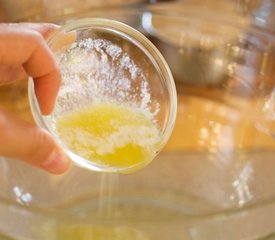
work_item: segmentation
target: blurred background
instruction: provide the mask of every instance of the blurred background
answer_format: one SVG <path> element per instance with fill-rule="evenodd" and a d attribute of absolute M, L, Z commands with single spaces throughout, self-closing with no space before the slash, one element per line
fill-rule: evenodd
<path fill-rule="evenodd" d="M 1 0 L 0 5 L 0 21 L 5 22 L 27 21 L 30 20 L 43 21 L 47 19 L 58 19 L 62 16 L 67 16 L 72 14 L 76 14 L 93 11 L 103 8 L 105 9 L 112 8 L 130 8 L 142 7 L 149 4 L 151 5 L 160 3 L 161 2 L 178 2 L 180 1 L 166 0 L 129 0 L 125 1 L 121 0 L 81 0 L 59 0 L 61 1 L 47 0 Z M 271 12 L 270 5 L 272 1 L 258 0 L 243 0 L 229 1 L 223 0 L 219 1 L 211 0 L 181 0 L 184 4 L 193 3 L 197 8 L 201 8 L 204 6 L 224 5 L 224 11 L 226 8 L 237 11 L 244 14 L 252 14 L 261 6 L 263 6 L 263 2 L 268 5 L 266 10 Z"/>

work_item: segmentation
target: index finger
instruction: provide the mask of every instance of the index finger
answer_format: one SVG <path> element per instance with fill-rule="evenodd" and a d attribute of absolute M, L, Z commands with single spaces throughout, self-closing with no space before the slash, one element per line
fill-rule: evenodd
<path fill-rule="evenodd" d="M 52 111 L 60 84 L 61 80 L 60 74 L 51 51 L 47 45 L 41 34 L 34 30 L 23 26 L 0 24 L 0 64 L 8 64 L 12 65 L 15 64 L 22 65 L 28 74 L 33 77 L 36 95 L 42 114 L 48 114 Z"/>
<path fill-rule="evenodd" d="M 28 22 L 24 22 L 22 23 L 11 23 L 7 24 L 11 27 L 18 28 L 28 28 L 32 30 L 34 30 L 40 33 L 45 39 L 55 30 L 59 28 L 59 26 L 55 24 L 51 23 L 36 23 Z"/>

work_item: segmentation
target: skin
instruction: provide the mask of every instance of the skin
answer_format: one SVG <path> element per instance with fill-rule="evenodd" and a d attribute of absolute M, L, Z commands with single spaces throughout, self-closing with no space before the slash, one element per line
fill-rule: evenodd
<path fill-rule="evenodd" d="M 51 51 L 46 44 L 45 39 L 57 26 L 50 24 L 31 24 L 25 23 L 23 24 L 0 24 L 0 85 L 8 84 L 21 79 L 27 79 L 28 75 L 34 79 L 35 91 L 42 114 L 46 115 L 52 112 L 59 86 L 61 81 L 59 72 Z M 24 161 L 53 173 L 58 174 L 65 172 L 69 166 L 69 160 L 48 133 L 35 125 L 23 121 L 4 109 L 0 108 L 0 156 L 10 157 Z"/>

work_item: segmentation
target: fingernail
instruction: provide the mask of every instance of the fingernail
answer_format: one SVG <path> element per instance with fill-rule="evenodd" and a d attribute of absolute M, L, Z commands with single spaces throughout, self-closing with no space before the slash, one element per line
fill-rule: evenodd
<path fill-rule="evenodd" d="M 70 160 L 69 159 L 65 154 L 58 150 L 54 150 L 49 156 L 47 160 L 41 165 L 42 168 L 52 173 L 56 174 L 60 174 L 65 172 L 68 168 L 70 164 Z"/>

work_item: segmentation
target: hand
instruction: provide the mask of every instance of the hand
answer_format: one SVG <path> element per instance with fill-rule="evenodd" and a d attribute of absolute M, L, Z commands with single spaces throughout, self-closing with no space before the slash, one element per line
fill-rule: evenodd
<path fill-rule="evenodd" d="M 27 76 L 31 76 L 34 80 L 35 92 L 42 114 L 47 115 L 52 111 L 61 80 L 60 75 L 55 62 L 53 56 L 44 39 L 56 26 L 52 24 L 32 24 L 25 23 L 21 24 L 0 24 L 0 84 L 7 84 L 15 81 L 19 79 L 27 79 Z M 42 129 L 32 124 L 23 121 L 5 110 L 0 108 L 0 156 L 15 158 L 22 160 L 56 174 L 63 173 L 69 166 L 69 160 L 63 153 L 48 133 Z"/>

